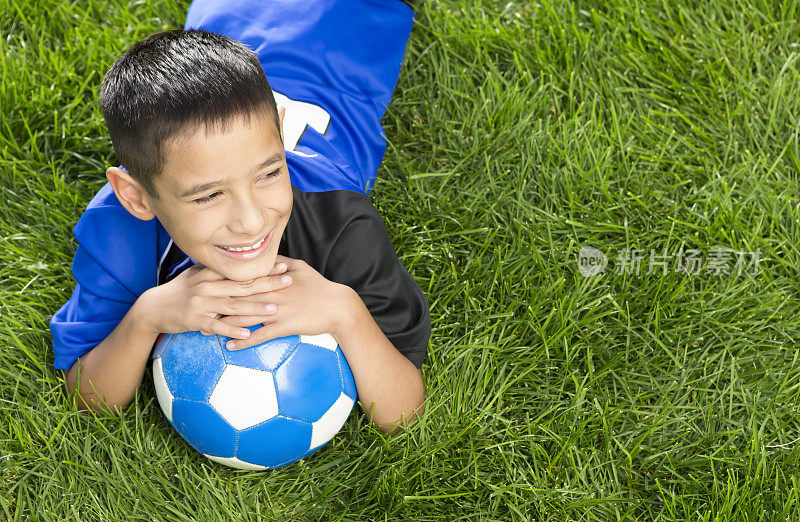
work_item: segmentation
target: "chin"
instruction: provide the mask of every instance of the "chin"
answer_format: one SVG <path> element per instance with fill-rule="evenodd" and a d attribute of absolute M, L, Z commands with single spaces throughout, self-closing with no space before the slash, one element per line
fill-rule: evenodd
<path fill-rule="evenodd" d="M 242 282 L 265 276 L 270 273 L 275 263 L 276 255 L 263 254 L 260 259 L 245 262 L 241 262 L 242 266 L 238 267 L 229 265 L 220 269 L 220 274 L 233 281 Z"/>

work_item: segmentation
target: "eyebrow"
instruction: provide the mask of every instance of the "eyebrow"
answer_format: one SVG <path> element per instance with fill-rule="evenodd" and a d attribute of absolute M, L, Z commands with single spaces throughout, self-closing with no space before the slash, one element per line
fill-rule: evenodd
<path fill-rule="evenodd" d="M 220 185 L 224 184 L 227 180 L 219 180 L 215 181 L 197 184 L 179 195 L 180 200 L 193 196 Z M 275 153 L 269 157 L 254 168 L 252 172 L 254 174 L 267 167 L 282 160 L 282 155 L 279 153 Z"/>

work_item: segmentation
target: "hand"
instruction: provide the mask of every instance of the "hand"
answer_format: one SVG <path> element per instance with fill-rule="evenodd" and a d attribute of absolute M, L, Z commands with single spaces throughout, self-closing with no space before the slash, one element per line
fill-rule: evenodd
<path fill-rule="evenodd" d="M 276 261 L 270 274 L 245 282 L 232 281 L 211 269 L 199 264 L 192 266 L 167 283 L 147 290 L 142 296 L 147 302 L 145 309 L 150 311 L 147 321 L 149 330 L 155 333 L 179 333 L 189 331 L 200 331 L 206 335 L 215 334 L 227 337 L 246 338 L 250 335 L 250 331 L 220 320 L 223 315 L 243 314 L 249 317 L 257 317 L 258 321 L 238 326 L 251 326 L 267 319 L 275 313 L 275 309 L 268 309 L 264 302 L 247 299 L 252 294 L 267 295 L 274 291 L 291 285 L 293 281 L 285 282 L 281 279 L 289 267 Z"/>
<path fill-rule="evenodd" d="M 265 304 L 273 304 L 277 306 L 277 311 L 265 320 L 262 316 L 232 315 L 223 318 L 222 322 L 234 326 L 249 326 L 260 323 L 264 326 L 256 330 L 245 340 L 228 341 L 228 349 L 237 350 L 257 345 L 271 339 L 291 335 L 314 335 L 328 333 L 335 335 L 348 315 L 350 299 L 361 299 L 350 287 L 328 280 L 302 260 L 277 255 L 276 263 L 285 263 L 288 267 L 287 273 L 293 278 L 292 284 L 276 290 L 250 295 L 245 299 Z"/>

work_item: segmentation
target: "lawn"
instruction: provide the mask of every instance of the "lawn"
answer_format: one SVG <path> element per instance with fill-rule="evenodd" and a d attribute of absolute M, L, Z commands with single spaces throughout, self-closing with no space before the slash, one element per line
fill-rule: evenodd
<path fill-rule="evenodd" d="M 305 460 L 277 470 L 251 473 L 219 466 L 197 453 L 174 432 L 157 404 L 149 370 L 132 406 L 117 415 L 81 414 L 65 397 L 61 372 L 54 371 L 49 320 L 75 287 L 70 265 L 77 245 L 71 230 L 116 160 L 97 102 L 101 77 L 120 52 L 152 32 L 183 26 L 188 2 L 0 2 L 0 197 L 0 516 L 13 520 L 226 520 L 230 519 L 437 520 L 800 520 L 800 358 L 797 350 L 800 253 L 800 74 L 800 2 L 657 0 L 550 1 L 449 0 L 420 2 L 402 73 L 383 123 L 389 145 L 371 197 L 384 218 L 399 256 L 428 297 L 434 329 L 423 374 L 427 395 L 425 416 L 400 435 L 385 436 L 356 409 L 332 442 Z"/>

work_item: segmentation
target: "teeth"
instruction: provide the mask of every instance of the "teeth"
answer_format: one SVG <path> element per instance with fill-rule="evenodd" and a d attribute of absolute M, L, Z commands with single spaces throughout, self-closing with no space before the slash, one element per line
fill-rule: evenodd
<path fill-rule="evenodd" d="M 222 247 L 224 250 L 236 252 L 254 250 L 260 247 L 263 242 L 265 238 L 263 238 L 263 239 L 251 247 L 238 248 Z"/>

